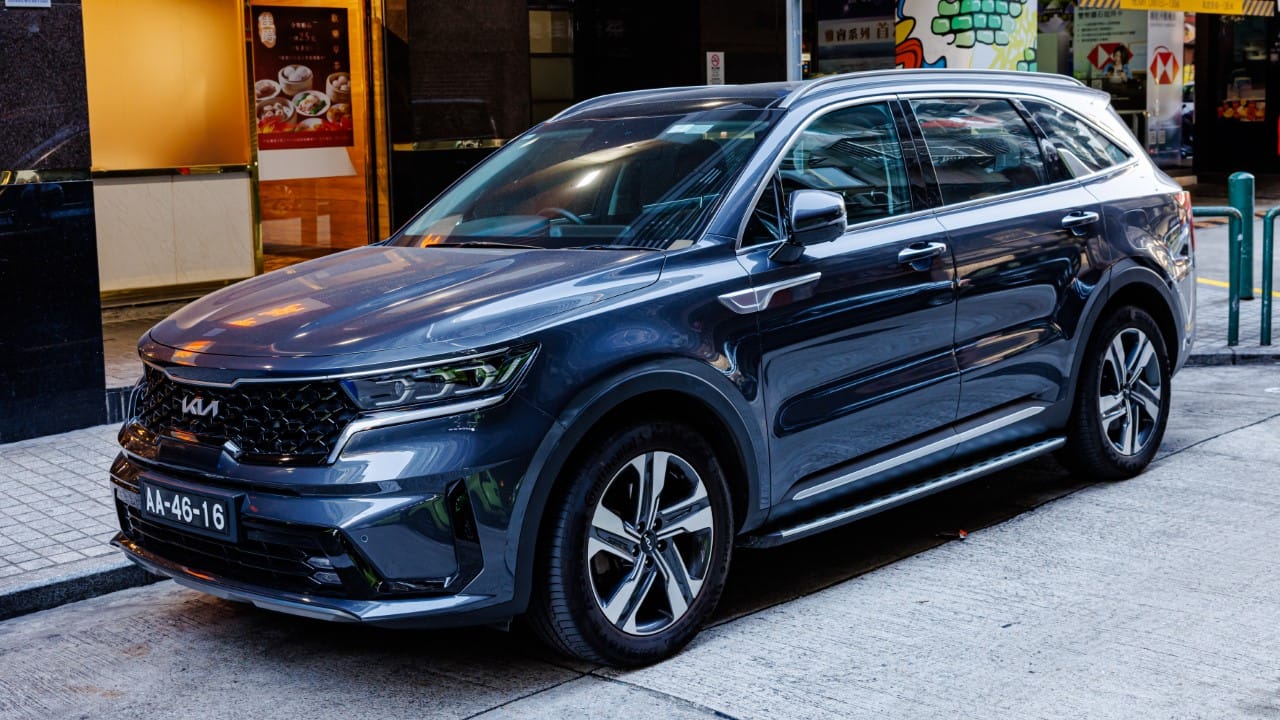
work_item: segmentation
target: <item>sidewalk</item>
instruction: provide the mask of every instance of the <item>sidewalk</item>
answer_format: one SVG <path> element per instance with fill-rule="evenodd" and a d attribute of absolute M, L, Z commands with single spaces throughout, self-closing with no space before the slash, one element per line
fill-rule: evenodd
<path fill-rule="evenodd" d="M 116 519 L 106 475 L 116 452 L 117 423 L 67 433 L 0 445 L 0 588 L 0 620 L 22 614 L 148 582 L 152 579 L 107 544 L 116 531 Z M 1197 244 L 1201 282 L 1197 287 L 1197 340 L 1188 364 L 1202 365 L 1280 362 L 1280 333 L 1269 348 L 1258 345 L 1260 301 L 1241 301 L 1239 346 L 1227 347 L 1227 290 L 1211 283 L 1225 278 L 1225 226 L 1197 222 Z M 129 387 L 142 371 L 134 350 L 137 339 L 155 320 L 144 313 L 114 316 L 107 324 L 107 362 L 112 382 Z M 1192 189 L 1197 205 L 1224 204 L 1222 186 L 1197 186 Z M 1264 209 L 1280 203 L 1279 183 L 1258 188 L 1258 207 Z M 1280 302 L 1274 312 L 1280 316 Z"/>

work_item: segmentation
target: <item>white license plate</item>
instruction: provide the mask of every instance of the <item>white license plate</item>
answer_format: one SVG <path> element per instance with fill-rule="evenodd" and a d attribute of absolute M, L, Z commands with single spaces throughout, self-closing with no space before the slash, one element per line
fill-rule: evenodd
<path fill-rule="evenodd" d="M 140 482 L 141 507 L 143 516 L 170 525 L 219 538 L 234 540 L 236 527 L 233 498 L 191 491 L 174 489 Z"/>

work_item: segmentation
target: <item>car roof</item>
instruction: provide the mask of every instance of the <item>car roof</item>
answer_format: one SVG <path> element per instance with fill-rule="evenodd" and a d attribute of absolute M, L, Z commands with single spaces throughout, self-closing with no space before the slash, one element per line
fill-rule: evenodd
<path fill-rule="evenodd" d="M 1008 91 L 1014 87 L 1024 91 L 1040 91 L 1052 94 L 1065 92 L 1086 94 L 1106 101 L 1109 97 L 1103 92 L 1091 89 L 1073 78 L 1057 74 L 993 70 L 937 69 L 858 71 L 806 81 L 780 82 L 739 85 L 698 86 L 641 90 L 602 96 L 581 102 L 560 113 L 554 119 L 588 119 L 687 113 L 710 108 L 789 108 L 804 100 L 857 91 L 968 90 Z"/>

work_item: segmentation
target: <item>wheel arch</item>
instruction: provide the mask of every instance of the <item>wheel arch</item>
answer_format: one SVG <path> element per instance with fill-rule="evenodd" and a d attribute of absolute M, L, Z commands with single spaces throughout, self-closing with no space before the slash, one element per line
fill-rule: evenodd
<path fill-rule="evenodd" d="M 1078 379 L 1089 342 L 1097 325 L 1119 307 L 1130 305 L 1140 308 L 1152 316 L 1163 335 L 1171 370 L 1178 368 L 1182 359 L 1179 354 L 1182 336 L 1174 314 L 1174 299 L 1171 291 L 1155 271 L 1130 259 L 1120 262 L 1110 270 L 1103 282 L 1108 291 L 1096 299 L 1085 313 L 1084 332 L 1080 335 L 1072 362 L 1068 398 L 1074 401 Z"/>
<path fill-rule="evenodd" d="M 527 607 L 534 581 L 534 572 L 544 539 L 544 521 L 548 504 L 562 486 L 562 472 L 578 458 L 586 444 L 628 417 L 660 415 L 692 424 L 704 434 L 722 465 L 734 507 L 736 531 L 749 529 L 764 519 L 761 502 L 767 457 L 762 428 L 749 420 L 759 414 L 737 388 L 719 372 L 693 360 L 683 359 L 651 361 L 611 375 L 577 394 L 557 417 L 551 432 L 543 440 L 534 455 L 513 512 L 521 521 L 508 546 L 507 559 L 514 567 L 514 601 L 520 612 Z"/>

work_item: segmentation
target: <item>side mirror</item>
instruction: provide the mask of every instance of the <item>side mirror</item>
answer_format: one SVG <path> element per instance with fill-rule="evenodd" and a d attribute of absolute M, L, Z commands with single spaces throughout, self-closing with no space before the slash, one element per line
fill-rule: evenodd
<path fill-rule="evenodd" d="M 788 204 L 789 210 L 790 238 L 776 249 L 772 256 L 778 262 L 793 262 L 799 259 L 805 246 L 833 241 L 844 234 L 847 224 L 846 207 L 842 196 L 836 192 L 808 189 L 802 189 L 791 192 Z"/>

